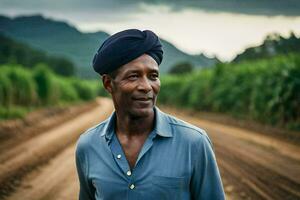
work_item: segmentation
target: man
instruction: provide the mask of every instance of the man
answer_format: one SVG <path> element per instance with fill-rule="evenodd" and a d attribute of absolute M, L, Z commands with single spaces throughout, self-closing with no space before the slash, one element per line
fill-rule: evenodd
<path fill-rule="evenodd" d="M 210 141 L 205 131 L 160 111 L 155 105 L 160 88 L 159 71 L 158 67 L 162 60 L 163 56 L 162 46 L 158 38 L 153 32 L 131 29 L 114 34 L 105 41 L 96 53 L 93 62 L 93 67 L 102 77 L 103 86 L 110 94 L 114 103 L 115 111 L 110 118 L 82 134 L 77 144 L 76 157 L 77 168 L 80 184 L 79 200 L 86 200 L 92 199 L 103 200 L 158 200 L 162 199 L 171 200 L 184 200 L 189 199 L 202 200 L 220 200 L 225 199 L 222 185 L 217 165 Z"/>

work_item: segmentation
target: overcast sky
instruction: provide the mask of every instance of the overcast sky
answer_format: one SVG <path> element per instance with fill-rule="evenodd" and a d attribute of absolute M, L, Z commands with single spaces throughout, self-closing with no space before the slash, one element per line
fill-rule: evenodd
<path fill-rule="evenodd" d="M 247 47 L 260 44 L 268 33 L 277 32 L 287 37 L 291 30 L 300 36 L 300 14 L 297 16 L 299 5 L 295 0 L 286 0 L 287 4 L 282 4 L 282 0 L 274 1 L 280 4 L 273 3 L 268 6 L 264 6 L 268 4 L 251 5 L 243 7 L 243 3 L 237 6 L 241 9 L 230 8 L 231 4 L 224 4 L 222 11 L 220 4 L 203 4 L 195 6 L 190 4 L 175 7 L 176 4 L 155 4 L 137 3 L 137 0 L 123 0 L 121 5 L 119 0 L 112 1 L 102 0 L 88 0 L 84 1 L 74 0 L 25 0 L 21 1 L 17 0 L 0 0 L 0 14 L 11 16 L 17 16 L 21 14 L 42 14 L 47 17 L 66 21 L 76 26 L 79 30 L 87 32 L 102 30 L 111 34 L 124 29 L 130 28 L 149 29 L 154 31 L 161 37 L 169 41 L 182 50 L 192 54 L 203 53 L 207 55 L 217 55 L 222 61 L 228 61 Z M 267 3 L 270 0 L 260 0 L 259 2 Z M 250 0 L 242 0 L 246 3 Z M 223 2 L 220 0 L 212 0 L 215 1 Z"/>

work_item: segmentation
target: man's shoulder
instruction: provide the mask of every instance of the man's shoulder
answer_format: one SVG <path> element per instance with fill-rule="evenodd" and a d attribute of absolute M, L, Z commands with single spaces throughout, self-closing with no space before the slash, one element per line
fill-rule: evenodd
<path fill-rule="evenodd" d="M 209 139 L 208 138 L 208 136 L 205 130 L 190 123 L 176 117 L 172 115 L 165 113 L 163 114 L 166 116 L 168 123 L 171 127 L 172 130 L 175 135 L 180 137 L 195 141 L 196 140 L 203 140 L 203 138 Z"/>
<path fill-rule="evenodd" d="M 82 148 L 88 145 L 89 145 L 98 139 L 99 141 L 101 137 L 101 132 L 102 134 L 103 130 L 107 124 L 108 123 L 108 119 L 104 121 L 99 123 L 92 127 L 91 127 L 81 134 L 77 142 L 77 146 Z"/>

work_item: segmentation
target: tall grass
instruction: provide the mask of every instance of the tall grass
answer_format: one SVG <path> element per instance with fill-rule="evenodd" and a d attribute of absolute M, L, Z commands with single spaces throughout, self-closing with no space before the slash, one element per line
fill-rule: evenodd
<path fill-rule="evenodd" d="M 183 76 L 165 76 L 161 78 L 162 86 L 159 98 L 159 102 L 165 104 L 170 104 L 175 106 L 191 108 L 199 110 L 228 113 L 237 117 L 252 119 L 273 125 L 286 126 L 291 128 L 300 129 L 300 56 L 295 54 L 291 54 L 287 56 L 278 56 L 272 59 L 249 62 L 245 62 L 238 64 L 218 64 L 212 69 L 202 70 L 196 73 L 190 74 Z"/>
<path fill-rule="evenodd" d="M 83 80 L 73 77 L 66 78 L 54 74 L 50 69 L 43 65 L 39 65 L 31 71 L 21 66 L 15 65 L 4 65 L 0 67 L 0 118 L 7 118 L 13 116 L 23 116 L 30 107 L 56 105 L 62 103 L 71 103 L 91 100 L 100 94 L 104 93 L 100 83 L 100 81 L 95 81 Z"/>

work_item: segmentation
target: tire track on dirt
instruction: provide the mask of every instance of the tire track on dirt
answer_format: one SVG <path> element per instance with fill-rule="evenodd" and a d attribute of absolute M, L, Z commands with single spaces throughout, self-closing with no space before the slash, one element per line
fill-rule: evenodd
<path fill-rule="evenodd" d="M 49 161 L 46 165 L 35 171 L 26 175 L 26 176 L 23 178 L 27 180 L 21 184 L 17 191 L 7 198 L 5 200 L 14 200 L 18 199 L 27 200 L 56 199 L 56 200 L 71 199 L 76 199 L 78 190 L 79 189 L 77 183 L 76 176 L 73 176 L 76 174 L 75 167 L 74 152 L 75 146 L 74 144 L 69 146 L 58 155 L 54 158 Z M 72 188 L 74 191 L 70 194 L 66 194 L 69 196 L 62 196 L 59 198 L 57 198 L 60 189 L 64 190 L 67 188 Z M 70 186 L 70 181 L 75 185 Z"/>
<path fill-rule="evenodd" d="M 82 103 L 78 105 L 73 105 L 67 108 L 57 108 L 41 110 L 30 113 L 24 119 L 10 120 L 7 122 L 0 122 L 0 152 L 5 152 L 9 149 L 13 148 L 23 142 L 36 136 L 46 132 L 54 127 L 56 127 L 74 118 L 83 113 L 85 113 L 94 108 L 98 105 L 97 101 L 93 101 L 84 104 Z M 13 155 L 9 155 L 6 153 L 0 155 L 0 163 L 2 163 L 9 158 L 4 156 L 15 156 Z M 13 151 L 17 154 L 18 152 Z"/>
<path fill-rule="evenodd" d="M 227 148 L 222 147 L 221 149 L 216 145 L 216 153 L 219 158 L 220 168 L 225 167 L 230 173 L 232 175 L 239 179 L 244 188 L 250 188 L 253 192 L 247 194 L 253 199 L 287 199 L 285 200 L 294 199 L 299 199 L 300 197 L 297 191 L 299 191 L 300 185 L 297 183 L 285 177 L 278 174 L 272 170 L 263 166 L 256 162 L 253 162 L 249 156 L 242 154 L 238 154 Z M 288 190 L 281 185 L 285 185 L 288 189 Z M 259 198 L 257 196 L 258 193 Z"/>

